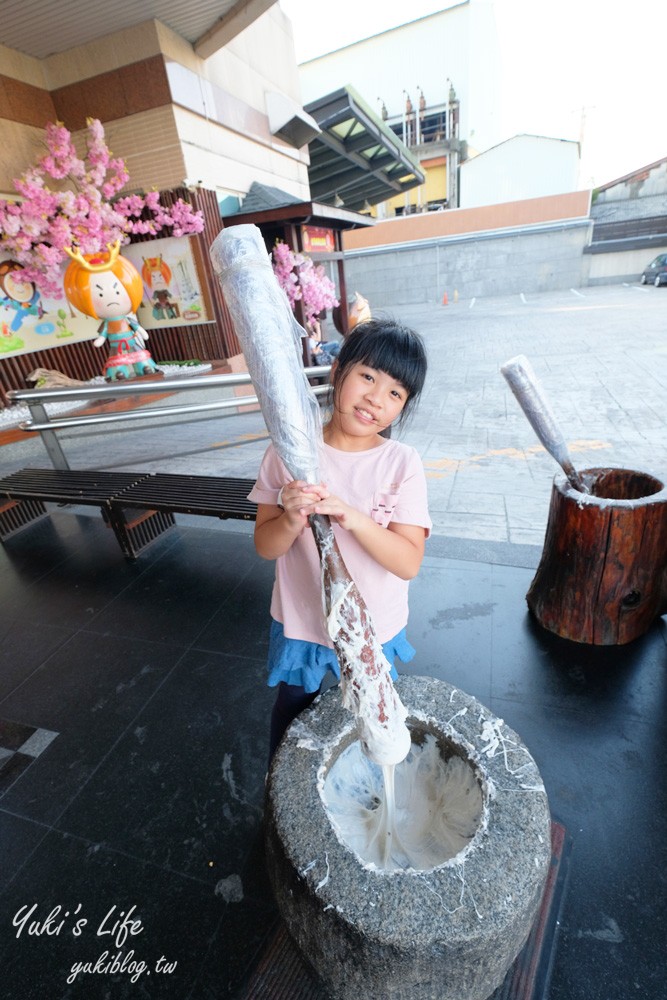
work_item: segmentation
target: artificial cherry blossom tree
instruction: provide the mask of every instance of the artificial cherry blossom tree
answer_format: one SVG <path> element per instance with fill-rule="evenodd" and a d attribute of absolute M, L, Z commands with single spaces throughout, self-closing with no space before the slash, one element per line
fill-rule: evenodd
<path fill-rule="evenodd" d="M 142 195 L 134 194 L 117 197 L 130 178 L 124 160 L 113 156 L 107 147 L 103 126 L 98 119 L 87 119 L 86 156 L 78 156 L 70 133 L 62 123 L 48 123 L 45 134 L 46 153 L 19 178 L 12 181 L 19 197 L 16 201 L 0 200 L 0 252 L 21 264 L 25 279 L 34 283 L 43 294 L 58 298 L 63 297 L 62 264 L 69 261 L 64 248 L 75 246 L 83 253 L 98 253 L 117 240 L 127 244 L 131 234 L 153 234 L 181 236 L 202 232 L 204 226 L 203 215 L 180 198 L 169 209 L 161 206 L 158 191 Z"/>
<path fill-rule="evenodd" d="M 302 254 L 294 253 L 284 241 L 276 241 L 272 254 L 272 262 L 273 270 L 278 282 L 285 292 L 293 312 L 297 300 L 302 302 L 305 321 L 310 324 L 322 311 L 339 305 L 335 292 L 335 285 L 328 277 L 323 266 L 314 264 L 312 259 Z"/>

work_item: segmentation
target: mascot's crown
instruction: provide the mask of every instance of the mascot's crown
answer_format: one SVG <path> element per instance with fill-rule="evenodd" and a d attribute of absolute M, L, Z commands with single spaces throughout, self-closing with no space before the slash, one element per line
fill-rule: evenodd
<path fill-rule="evenodd" d="M 86 270 L 94 273 L 109 270 L 119 255 L 120 247 L 120 240 L 117 240 L 113 243 L 106 244 L 108 253 L 102 251 L 92 255 L 89 254 L 87 260 L 82 254 L 79 248 L 65 247 L 65 251 L 71 259 L 77 262 Z"/>

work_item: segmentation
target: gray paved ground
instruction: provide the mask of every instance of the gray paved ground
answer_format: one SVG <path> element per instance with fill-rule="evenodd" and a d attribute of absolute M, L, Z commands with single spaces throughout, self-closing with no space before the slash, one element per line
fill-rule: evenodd
<path fill-rule="evenodd" d="M 426 338 L 430 367 L 428 384 L 418 412 L 403 437 L 420 451 L 426 470 L 435 535 L 482 543 L 541 546 L 547 517 L 551 484 L 557 465 L 541 446 L 498 371 L 501 364 L 519 352 L 528 356 L 541 380 L 565 434 L 576 467 L 615 465 L 667 475 L 667 289 L 615 285 L 543 294 L 462 301 L 448 306 L 421 305 L 391 309 L 392 314 L 414 326 Z M 61 433 L 62 446 L 73 468 L 120 468 L 253 476 L 268 440 L 260 414 L 242 416 L 191 419 L 186 423 L 159 420 L 108 427 L 104 434 L 92 429 Z M 0 475 L 25 466 L 49 465 L 41 440 L 35 438 L 0 448 Z M 174 405 L 178 397 L 173 397 L 154 406 Z"/>

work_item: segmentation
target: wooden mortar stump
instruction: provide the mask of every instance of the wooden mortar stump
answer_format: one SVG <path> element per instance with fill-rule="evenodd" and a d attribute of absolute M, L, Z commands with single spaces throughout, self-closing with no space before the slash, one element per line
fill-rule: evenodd
<path fill-rule="evenodd" d="M 657 617 L 667 611 L 667 488 L 664 481 L 651 473 L 619 468 L 590 468 L 579 473 L 591 494 L 579 493 L 562 474 L 555 476 L 542 557 L 526 597 L 529 609 L 543 627 L 567 639 L 595 645 L 619 645 L 628 643 L 648 630 Z"/>

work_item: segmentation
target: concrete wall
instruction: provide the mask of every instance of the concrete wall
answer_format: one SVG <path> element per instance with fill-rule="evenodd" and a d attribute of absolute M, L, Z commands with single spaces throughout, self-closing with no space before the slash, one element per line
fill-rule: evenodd
<path fill-rule="evenodd" d="M 665 192 L 642 196 L 607 200 L 598 198 L 593 204 L 591 210 L 591 215 L 595 222 L 607 223 L 632 220 L 642 218 L 658 217 L 667 215 L 667 186 Z"/>
<path fill-rule="evenodd" d="M 360 290 L 376 310 L 391 304 L 399 305 L 442 301 L 445 291 L 451 302 L 456 292 L 460 297 L 491 296 L 507 294 L 539 292 L 587 285 L 591 257 L 582 253 L 590 238 L 590 223 L 586 220 L 576 220 L 568 223 L 540 226 L 503 233 L 499 231 L 354 252 L 346 252 L 346 278 L 348 291 Z"/>
<path fill-rule="evenodd" d="M 510 203 L 483 206 L 472 209 L 456 209 L 440 212 L 424 213 L 382 221 L 373 226 L 346 231 L 343 236 L 343 247 L 345 252 L 428 239 L 438 239 L 477 232 L 524 227 L 584 218 L 588 220 L 590 204 L 590 192 L 585 191 L 540 198 L 527 199 Z"/>
<path fill-rule="evenodd" d="M 652 247 L 643 249 L 594 254 L 587 255 L 589 260 L 589 275 L 588 284 L 595 285 L 628 282 L 637 282 L 642 272 L 653 259 L 660 254 L 667 253 L 667 240 Z"/>
<path fill-rule="evenodd" d="M 476 208 L 429 213 L 384 221 L 368 228 L 348 231 L 344 235 L 347 287 L 350 293 L 359 289 L 376 309 L 389 302 L 399 304 L 442 301 L 443 296 L 487 296 L 575 287 L 587 284 L 591 257 L 582 252 L 590 241 L 592 226 L 589 216 L 590 192 L 573 193 Z"/>

